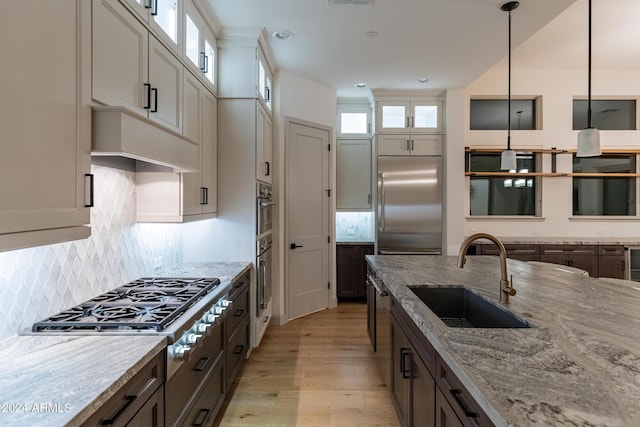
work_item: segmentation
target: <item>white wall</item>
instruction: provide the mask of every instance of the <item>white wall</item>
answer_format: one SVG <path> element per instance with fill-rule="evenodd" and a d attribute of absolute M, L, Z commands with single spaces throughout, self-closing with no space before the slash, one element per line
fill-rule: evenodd
<path fill-rule="evenodd" d="M 277 235 L 273 258 L 274 264 L 273 315 L 276 322 L 282 323 L 286 321 L 285 310 L 285 292 L 284 288 L 286 243 L 284 239 L 285 235 L 284 212 L 285 173 L 284 169 L 285 161 L 285 123 L 287 118 L 298 119 L 330 127 L 335 128 L 337 102 L 337 94 L 335 89 L 286 71 L 281 70 L 276 74 L 275 85 L 274 152 L 274 162 L 276 173 L 273 184 L 274 198 L 278 204 L 274 217 L 274 231 Z M 331 250 L 331 263 L 333 267 L 332 280 L 335 289 L 335 250 Z M 335 150 L 332 150 L 332 186 L 335 187 Z M 335 212 L 335 206 L 332 206 L 332 212 Z M 334 220 L 335 214 L 330 216 Z M 331 230 L 335 229 L 332 223 Z"/>
<path fill-rule="evenodd" d="M 449 197 L 459 194 L 463 204 L 449 200 L 448 234 L 449 254 L 455 253 L 463 236 L 482 231 L 492 233 L 502 237 L 543 236 L 562 237 L 640 237 L 640 223 L 636 218 L 619 220 L 572 218 L 572 179 L 568 177 L 542 178 L 542 219 L 469 219 L 469 179 L 464 177 L 464 158 L 461 147 L 506 147 L 506 131 L 469 131 L 469 100 L 472 96 L 487 95 L 507 95 L 507 67 L 505 60 L 486 72 L 463 90 L 449 91 L 447 99 L 447 127 L 448 143 L 454 145 L 447 160 L 448 178 L 447 193 Z M 512 95 L 542 96 L 542 129 L 534 131 L 512 131 L 511 145 L 515 148 L 543 148 L 576 149 L 577 131 L 572 131 L 572 101 L 575 96 L 587 97 L 587 81 L 586 58 L 583 67 L 557 69 L 554 65 L 559 51 L 567 48 L 560 39 L 543 50 L 530 48 L 530 44 L 545 40 L 549 31 L 554 31 L 555 20 L 512 53 Z M 640 70 L 632 68 L 614 70 L 598 67 L 594 60 L 592 96 L 640 96 Z M 601 131 L 602 148 L 640 148 L 640 131 Z M 558 172 L 572 172 L 572 155 L 565 154 L 557 156 Z M 551 155 L 544 154 L 544 172 L 550 172 Z M 535 64 L 535 68 L 520 69 L 518 63 Z M 536 58 L 525 57 L 523 52 L 536 52 Z M 454 209 L 462 208 L 462 218 Z"/>

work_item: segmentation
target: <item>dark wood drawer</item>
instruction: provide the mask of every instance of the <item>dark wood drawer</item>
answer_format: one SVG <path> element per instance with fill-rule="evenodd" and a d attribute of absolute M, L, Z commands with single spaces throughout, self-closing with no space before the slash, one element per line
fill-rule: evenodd
<path fill-rule="evenodd" d="M 625 257 L 625 250 L 624 246 L 620 245 L 602 245 L 598 246 L 598 256 L 620 256 Z"/>
<path fill-rule="evenodd" d="M 193 394 L 216 364 L 224 358 L 223 354 L 224 347 L 223 322 L 219 321 L 211 327 L 210 335 L 204 338 L 205 346 L 197 348 L 194 350 L 189 360 L 183 363 L 180 367 L 168 380 L 165 388 L 166 392 L 169 397 L 166 402 L 166 412 L 168 424 L 172 425 L 188 403 L 189 399 Z"/>
<path fill-rule="evenodd" d="M 234 287 L 230 294 L 229 298 L 232 302 L 226 314 L 227 334 L 227 338 L 234 334 L 239 325 L 244 319 L 249 317 L 249 307 L 250 302 L 249 297 L 249 282 L 247 277 L 246 281 L 241 281 L 241 286 L 236 288 L 234 282 Z"/>
<path fill-rule="evenodd" d="M 89 418 L 86 422 L 82 424 L 82 427 L 111 425 L 114 426 L 125 426 L 163 384 L 165 377 L 165 351 L 162 351 L 149 362 L 137 373 L 110 399 Z"/>
<path fill-rule="evenodd" d="M 598 251 L 598 246 L 594 245 L 541 245 L 541 255 L 565 254 L 574 255 L 597 255 Z"/>
<path fill-rule="evenodd" d="M 436 358 L 436 373 L 435 380 L 438 387 L 449 404 L 457 416 L 464 426 L 492 426 L 494 425 L 470 394 L 459 379 L 451 372 L 449 368 L 439 355 Z"/>
<path fill-rule="evenodd" d="M 183 415 L 173 426 L 210 426 L 215 418 L 223 402 L 226 395 L 224 373 L 224 364 L 221 358 L 214 366 L 194 402 Z"/>
<path fill-rule="evenodd" d="M 228 387 L 230 387 L 248 351 L 249 347 L 249 318 L 244 318 L 233 335 L 228 340 L 226 352 L 227 380 Z"/>
<path fill-rule="evenodd" d="M 508 255 L 539 255 L 539 245 L 533 244 L 506 244 L 504 245 Z M 499 251 L 497 246 L 493 245 L 485 244 L 481 245 L 481 255 L 499 255 Z"/>

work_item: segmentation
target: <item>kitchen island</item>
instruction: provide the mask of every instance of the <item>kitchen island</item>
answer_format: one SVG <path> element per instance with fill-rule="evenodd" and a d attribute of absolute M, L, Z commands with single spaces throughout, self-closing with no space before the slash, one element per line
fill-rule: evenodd
<path fill-rule="evenodd" d="M 597 279 L 540 267 L 509 259 L 508 266 L 517 295 L 511 297 L 507 309 L 530 324 L 531 328 L 511 329 L 449 328 L 407 287 L 420 285 L 441 286 L 467 286 L 498 305 L 500 269 L 498 256 L 469 256 L 464 269 L 457 268 L 457 257 L 425 256 L 368 256 L 367 261 L 389 291 L 493 423 L 500 426 L 571 425 L 637 426 L 640 415 L 640 290 L 632 286 L 622 286 Z"/>

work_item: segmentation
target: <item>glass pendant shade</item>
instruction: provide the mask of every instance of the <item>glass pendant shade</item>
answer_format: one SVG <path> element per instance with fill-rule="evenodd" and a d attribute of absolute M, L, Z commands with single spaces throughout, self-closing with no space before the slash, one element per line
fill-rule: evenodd
<path fill-rule="evenodd" d="M 578 137 L 577 150 L 576 157 L 593 157 L 601 155 L 600 140 L 599 130 L 593 127 L 589 127 L 582 130 L 578 133 Z"/>
<path fill-rule="evenodd" d="M 517 170 L 516 153 L 514 150 L 508 149 L 501 152 L 501 163 L 500 170 Z"/>

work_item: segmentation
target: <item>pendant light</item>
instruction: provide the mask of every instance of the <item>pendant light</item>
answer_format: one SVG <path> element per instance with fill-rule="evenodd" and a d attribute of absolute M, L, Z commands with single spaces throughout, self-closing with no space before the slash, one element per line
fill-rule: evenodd
<path fill-rule="evenodd" d="M 509 13 L 508 16 L 508 117 L 507 128 L 508 132 L 507 137 L 507 149 L 501 153 L 501 163 L 500 170 L 516 170 L 517 166 L 516 155 L 515 151 L 511 149 L 510 142 L 511 120 L 511 12 L 519 6 L 519 2 L 515 1 L 511 1 L 502 5 L 501 10 Z"/>
<path fill-rule="evenodd" d="M 601 155 L 600 140 L 599 130 L 593 127 L 592 120 L 591 95 L 591 70 L 592 66 L 591 55 L 592 48 L 591 44 L 592 22 L 592 0 L 588 0 L 588 5 L 588 99 L 587 122 L 587 127 L 578 133 L 577 151 L 576 156 L 579 157 L 592 157 Z"/>

